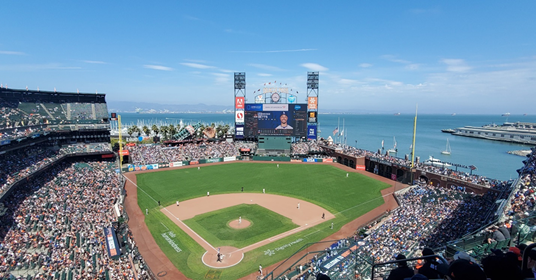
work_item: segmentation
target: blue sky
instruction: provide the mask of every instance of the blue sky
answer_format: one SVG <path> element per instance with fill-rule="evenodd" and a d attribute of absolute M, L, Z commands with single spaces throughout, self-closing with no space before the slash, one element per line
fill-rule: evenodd
<path fill-rule="evenodd" d="M 305 100 L 307 71 L 320 71 L 319 111 L 341 110 L 368 113 L 414 112 L 416 103 L 421 113 L 437 113 L 534 114 L 536 86 L 536 0 L 524 1 L 203 1 L 3 1 L 0 5 L 2 12 L 0 19 L 0 83 L 9 87 L 73 92 L 106 93 L 108 102 L 125 100 L 167 104 L 184 104 L 233 105 L 233 72 L 246 71 L 246 97 L 253 101 L 253 92 L 272 80 L 285 83 Z"/>

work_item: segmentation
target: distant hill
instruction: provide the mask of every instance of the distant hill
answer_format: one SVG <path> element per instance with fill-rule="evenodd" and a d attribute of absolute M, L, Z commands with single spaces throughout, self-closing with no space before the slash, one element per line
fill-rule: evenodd
<path fill-rule="evenodd" d="M 151 111 L 162 112 L 166 111 L 171 112 L 205 112 L 209 113 L 214 112 L 233 112 L 233 106 L 214 105 L 198 104 L 165 104 L 151 103 L 141 102 L 119 101 L 107 101 L 108 109 L 111 112 L 137 112 L 135 111 L 147 112 Z"/>

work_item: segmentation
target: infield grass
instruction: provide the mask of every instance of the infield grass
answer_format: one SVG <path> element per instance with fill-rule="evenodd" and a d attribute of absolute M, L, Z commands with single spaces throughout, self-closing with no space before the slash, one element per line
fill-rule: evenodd
<path fill-rule="evenodd" d="M 336 218 L 246 253 L 244 258 L 240 264 L 223 270 L 220 279 L 237 279 L 256 271 L 260 263 L 265 267 L 289 257 L 299 248 L 307 243 L 316 242 L 334 233 L 344 225 L 384 203 L 380 191 L 390 185 L 357 173 L 351 173 L 348 178 L 345 171 L 330 165 L 310 164 L 291 164 L 279 163 L 279 169 L 276 163 L 249 163 L 237 162 L 221 165 L 201 165 L 199 170 L 195 168 L 186 168 L 147 173 L 137 174 L 137 183 L 141 190 L 138 191 L 138 203 L 141 209 L 150 209 L 145 221 L 156 241 L 175 266 L 190 279 L 202 279 L 210 269 L 202 264 L 201 257 L 205 250 L 158 210 L 173 203 L 177 200 L 182 201 L 206 195 L 208 190 L 212 194 L 239 193 L 244 186 L 244 192 L 262 193 L 263 189 L 268 193 L 298 198 L 319 205 L 334 214 Z M 181 250 L 177 252 L 161 234 L 172 231 L 177 237 L 172 239 Z M 240 238 L 235 237 L 234 241 L 241 242 Z M 334 229 L 329 228 L 334 222 Z M 162 204 L 159 208 L 157 200 Z"/>
<path fill-rule="evenodd" d="M 235 206 L 195 216 L 194 218 L 182 221 L 185 223 L 208 242 L 215 247 L 226 246 L 231 246 L 237 248 L 242 248 L 257 242 L 298 227 L 292 220 L 256 204 L 241 204 Z M 252 223 L 246 228 L 238 229 L 230 227 L 228 223 L 239 218 L 240 216 L 243 220 L 247 220 Z"/>

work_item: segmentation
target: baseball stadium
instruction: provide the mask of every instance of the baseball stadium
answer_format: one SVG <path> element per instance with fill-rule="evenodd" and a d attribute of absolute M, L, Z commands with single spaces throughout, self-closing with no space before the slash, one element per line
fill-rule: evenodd
<path fill-rule="evenodd" d="M 0 164 L 4 167 L 0 179 L 0 279 L 402 279 L 420 275 L 429 279 L 467 279 L 463 271 L 473 271 L 473 279 L 488 275 L 508 275 L 506 279 L 531 279 L 529 266 L 536 257 L 532 250 L 536 236 L 533 219 L 536 155 L 534 147 L 517 172 L 518 178 L 504 181 L 416 161 L 414 156 L 400 159 L 387 153 L 363 150 L 319 137 L 319 72 L 307 72 L 306 99 L 302 104 L 296 93 L 280 84 L 270 82 L 246 99 L 246 74 L 237 71 L 234 75 L 234 128 L 195 123 L 180 126 L 122 127 L 120 114 L 108 113 L 105 95 L 8 89 L 0 88 L 1 121 Z M 136 142 L 122 136 L 143 133 L 147 135 Z"/>

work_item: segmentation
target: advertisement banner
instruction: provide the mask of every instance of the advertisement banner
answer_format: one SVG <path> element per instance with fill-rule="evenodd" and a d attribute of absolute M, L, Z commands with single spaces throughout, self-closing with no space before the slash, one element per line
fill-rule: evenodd
<path fill-rule="evenodd" d="M 236 160 L 236 156 L 232 156 L 234 157 L 224 157 L 223 160 L 225 162 L 231 161 L 235 161 Z"/>
<path fill-rule="evenodd" d="M 189 165 L 195 165 L 199 164 L 199 161 L 191 161 L 190 160 Z"/>
<path fill-rule="evenodd" d="M 311 109 L 316 110 L 318 109 L 317 104 L 317 97 L 308 97 L 308 109 L 311 110 Z"/>
<path fill-rule="evenodd" d="M 333 159 L 331 158 L 326 158 L 322 160 L 324 161 L 322 162 L 333 162 Z"/>
<path fill-rule="evenodd" d="M 264 104 L 263 107 L 263 111 L 288 111 L 289 109 L 289 108 L 288 104 Z"/>
<path fill-rule="evenodd" d="M 118 257 L 121 254 L 119 245 L 115 231 L 112 227 L 107 227 L 103 229 L 106 242 L 107 251 L 110 258 Z"/>
<path fill-rule="evenodd" d="M 308 112 L 308 122 L 311 123 L 316 123 L 317 121 L 317 112 L 315 111 L 312 111 Z"/>
<path fill-rule="evenodd" d="M 287 99 L 288 103 L 292 104 L 297 103 L 297 97 L 293 95 L 289 95 Z"/>
<path fill-rule="evenodd" d="M 303 162 L 315 162 L 315 159 L 313 158 L 305 158 L 304 157 Z"/>
<path fill-rule="evenodd" d="M 312 125 L 308 125 L 308 129 L 307 136 L 308 139 L 317 139 L 317 126 Z"/>
<path fill-rule="evenodd" d="M 11 143 L 11 141 L 9 140 L 2 140 L 1 142 L 0 140 L 0 145 L 6 145 Z"/>
<path fill-rule="evenodd" d="M 235 102 L 235 108 L 238 109 L 244 109 L 245 107 L 245 97 L 236 97 Z"/>
<path fill-rule="evenodd" d="M 397 177 L 397 175 L 395 174 L 391 174 L 391 180 L 396 181 Z"/>
<path fill-rule="evenodd" d="M 120 154 L 124 156 L 129 155 L 129 150 L 122 150 L 121 149 Z"/>
<path fill-rule="evenodd" d="M 235 132 L 235 138 L 239 139 L 243 139 L 244 137 L 244 126 L 242 125 L 236 125 Z"/>
<path fill-rule="evenodd" d="M 363 170 L 364 171 L 366 169 L 364 165 L 356 165 L 356 169 L 359 170 Z"/>
<path fill-rule="evenodd" d="M 240 123 L 243 124 L 244 122 L 245 117 L 244 110 L 237 110 L 235 114 L 235 121 L 236 123 Z"/>
<path fill-rule="evenodd" d="M 245 110 L 248 111 L 263 111 L 263 104 L 246 104 L 246 106 Z"/>
<path fill-rule="evenodd" d="M 170 167 L 179 167 L 183 166 L 182 162 L 171 162 L 170 165 Z"/>

